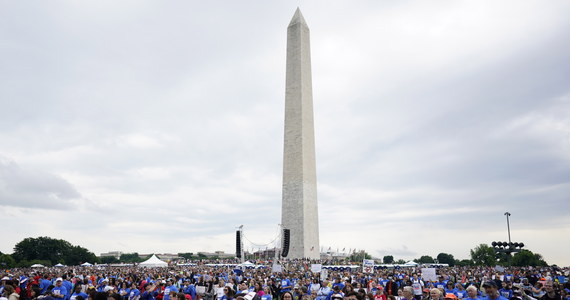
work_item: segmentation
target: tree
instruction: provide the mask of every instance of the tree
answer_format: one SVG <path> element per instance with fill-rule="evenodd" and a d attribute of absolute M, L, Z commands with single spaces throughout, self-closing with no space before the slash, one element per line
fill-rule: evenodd
<path fill-rule="evenodd" d="M 394 257 L 392 255 L 388 255 L 383 257 L 383 263 L 386 264 L 392 264 L 394 261 Z"/>
<path fill-rule="evenodd" d="M 355 252 L 350 255 L 349 260 L 349 261 L 354 262 L 362 262 L 363 259 L 370 259 L 372 258 L 370 254 L 363 250 L 359 251 L 361 252 Z"/>
<path fill-rule="evenodd" d="M 424 264 L 427 263 L 433 263 L 435 262 L 433 258 L 432 257 L 427 255 L 424 255 L 420 257 L 416 262 L 421 264 L 424 263 Z"/>
<path fill-rule="evenodd" d="M 103 256 L 105 257 L 101 257 L 100 262 L 104 264 L 108 264 L 119 263 L 119 260 L 114 256 Z"/>
<path fill-rule="evenodd" d="M 59 263 L 63 263 L 69 265 L 77 265 L 85 261 L 98 262 L 97 257 L 86 249 L 79 246 L 74 246 L 65 240 L 49 238 L 50 237 L 39 237 L 37 238 L 26 238 L 15 245 L 12 257 L 17 261 L 19 265 L 27 265 L 27 263 L 34 261 L 43 261 L 43 264 L 52 265 Z"/>
<path fill-rule="evenodd" d="M 447 264 L 450 266 L 454 266 L 455 264 L 455 260 L 453 256 L 453 255 L 445 253 L 440 253 L 437 255 L 437 259 L 439 263 L 443 264 Z"/>
<path fill-rule="evenodd" d="M 71 246 L 71 247 L 66 254 L 65 259 L 65 264 L 73 266 L 74 265 L 79 265 L 86 262 L 94 263 L 99 261 L 95 254 L 82 247 L 78 246 Z"/>
<path fill-rule="evenodd" d="M 63 262 L 65 254 L 72 245 L 67 241 L 54 239 L 47 237 L 39 237 L 37 238 L 27 238 L 16 244 L 14 248 L 13 256 L 17 261 L 26 260 L 30 261 L 33 260 L 48 260 L 53 264 L 60 262 Z"/>
<path fill-rule="evenodd" d="M 16 266 L 16 262 L 12 257 L 11 255 L 7 254 L 2 254 L 0 251 L 0 268 L 2 269 L 15 267 Z"/>
<path fill-rule="evenodd" d="M 406 261 L 402 259 L 399 259 L 394 262 L 397 264 L 405 264 L 406 262 Z"/>
<path fill-rule="evenodd" d="M 182 257 L 186 259 L 193 259 L 194 257 L 193 253 L 178 253 L 178 256 Z"/>
<path fill-rule="evenodd" d="M 462 267 L 465 266 L 471 266 L 473 265 L 473 261 L 470 259 L 466 259 L 460 260 L 456 259 L 455 261 L 455 265 L 458 266 Z"/>
<path fill-rule="evenodd" d="M 120 261 L 126 263 L 135 263 L 142 262 L 143 260 L 136 251 L 135 253 L 126 254 L 122 254 L 120 258 Z"/>
<path fill-rule="evenodd" d="M 470 250 L 470 255 L 474 265 L 483 266 L 492 266 L 496 264 L 495 252 L 493 248 L 486 244 L 481 244 Z"/>
<path fill-rule="evenodd" d="M 548 264 L 543 260 L 541 255 L 540 254 L 536 254 L 528 250 L 525 249 L 520 252 L 517 253 L 512 257 L 511 261 L 511 265 L 521 267 L 532 266 L 536 267 L 537 266 L 548 266 Z"/>

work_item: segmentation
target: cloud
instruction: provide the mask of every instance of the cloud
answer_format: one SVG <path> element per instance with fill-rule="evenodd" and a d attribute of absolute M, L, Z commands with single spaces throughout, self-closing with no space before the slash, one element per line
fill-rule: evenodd
<path fill-rule="evenodd" d="M 7 207 L 21 207 L 41 209 L 72 210 L 76 209 L 77 203 L 82 197 L 69 182 L 59 176 L 45 172 L 37 170 L 22 168 L 12 161 L 0 157 L 0 205 Z"/>
<path fill-rule="evenodd" d="M 284 2 L 231 3 L 126 1 L 119 4 L 101 1 L 80 5 L 70 3 L 28 5 L 22 2 L 5 3 L 0 13 L 5 30 L 0 43 L 0 54 L 5 57 L 0 74 L 0 148 L 6 158 L 0 165 L 0 202 L 11 209 L 0 211 L 7 224 L 5 248 L 28 236 L 53 234 L 101 253 L 117 245 L 122 251 L 155 252 L 234 250 L 234 228 L 243 224 L 251 244 L 267 244 L 275 238 L 280 221 L 283 138 L 286 27 L 296 7 Z M 311 40 L 321 244 L 334 248 L 363 249 L 374 255 L 386 254 L 406 259 L 446 252 L 465 259 L 473 246 L 505 238 L 504 211 L 512 212 L 512 235 L 558 264 L 570 264 L 565 251 L 570 245 L 558 237 L 570 234 L 569 214 L 570 174 L 569 102 L 570 54 L 568 1 L 491 3 L 410 1 L 398 3 L 367 1 L 355 3 L 314 1 L 300 7 L 311 29 Z M 57 207 L 47 215 L 34 207 Z M 61 226 L 61 220 L 72 220 L 73 226 Z M 543 247 L 556 241 L 561 247 Z"/>

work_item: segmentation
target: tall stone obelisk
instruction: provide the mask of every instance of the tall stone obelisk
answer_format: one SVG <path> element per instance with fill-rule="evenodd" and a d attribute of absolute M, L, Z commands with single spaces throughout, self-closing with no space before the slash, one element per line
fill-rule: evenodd
<path fill-rule="evenodd" d="M 282 223 L 283 227 L 290 230 L 290 246 L 288 258 L 320 258 L 317 193 L 316 188 L 316 173 L 312 89 L 309 29 L 298 7 L 287 29 L 286 87 L 283 176 L 282 205 Z"/>

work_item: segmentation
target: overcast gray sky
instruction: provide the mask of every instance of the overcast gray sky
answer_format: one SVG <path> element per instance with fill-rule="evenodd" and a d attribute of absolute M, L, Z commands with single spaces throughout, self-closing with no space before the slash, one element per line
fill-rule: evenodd
<path fill-rule="evenodd" d="M 64 239 L 98 253 L 114 250 L 144 253 L 215 251 L 235 252 L 235 228 L 243 224 L 249 250 L 254 244 L 268 244 L 276 237 L 280 221 L 285 75 L 286 26 L 299 5 L 311 30 L 316 147 L 321 247 L 336 249 L 364 249 L 375 256 L 393 255 L 404 260 L 444 252 L 468 259 L 470 249 L 481 243 L 507 240 L 505 211 L 511 212 L 512 241 L 524 242 L 531 251 L 541 253 L 549 264 L 570 265 L 570 119 L 570 1 L 127 1 L 0 1 L 0 217 L 3 227 L 0 251 L 11 253 L 15 244 L 27 237 L 47 236 Z"/>

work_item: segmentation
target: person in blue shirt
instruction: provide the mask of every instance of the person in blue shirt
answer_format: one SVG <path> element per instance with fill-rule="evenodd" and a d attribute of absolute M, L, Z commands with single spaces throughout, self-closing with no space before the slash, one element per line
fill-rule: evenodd
<path fill-rule="evenodd" d="M 130 289 L 129 294 L 128 300 L 139 300 L 140 296 L 140 291 L 137 289 L 136 284 L 134 281 L 131 285 Z"/>
<path fill-rule="evenodd" d="M 155 300 L 155 298 L 158 294 L 158 291 L 154 290 L 156 289 L 156 287 L 154 283 L 148 283 L 150 284 L 145 284 L 144 288 L 145 290 L 141 296 L 141 300 Z"/>
<path fill-rule="evenodd" d="M 447 281 L 446 279 L 445 281 L 443 276 L 439 276 L 439 280 L 438 281 L 434 283 L 434 287 L 439 289 L 440 288 L 444 289 L 445 288 L 446 288 Z"/>
<path fill-rule="evenodd" d="M 42 294 L 46 294 L 48 287 L 52 285 L 52 283 L 49 279 L 48 281 L 48 275 L 44 275 L 43 279 L 40 282 L 41 295 Z"/>
<path fill-rule="evenodd" d="M 507 281 L 504 281 L 502 284 L 502 288 L 498 291 L 500 295 L 508 299 L 509 299 L 513 296 L 512 283 Z"/>
<path fill-rule="evenodd" d="M 286 292 L 290 292 L 292 288 L 292 284 L 290 280 L 286 277 L 281 280 L 281 292 L 282 294 Z"/>
<path fill-rule="evenodd" d="M 459 299 L 462 299 L 467 297 L 467 292 L 464 288 L 464 286 L 460 283 L 456 283 L 455 286 L 456 287 L 455 290 L 456 291 L 455 294 Z"/>
<path fill-rule="evenodd" d="M 78 296 L 82 296 L 83 298 L 83 299 L 87 300 L 88 296 L 87 294 L 82 292 L 81 290 L 82 290 L 81 284 L 76 284 L 75 287 L 74 292 L 71 294 L 70 299 L 71 300 L 76 300 L 74 299 Z"/>
<path fill-rule="evenodd" d="M 333 287 L 331 292 L 327 296 L 326 300 L 332 300 L 343 299 L 344 297 L 344 295 L 341 290 L 339 285 Z"/>
<path fill-rule="evenodd" d="M 118 292 L 121 297 L 122 300 L 127 300 L 129 296 L 130 290 L 130 289 L 128 286 L 127 282 L 122 282 L 119 287 L 119 291 Z"/>
<path fill-rule="evenodd" d="M 65 286 L 63 286 L 63 279 L 61 278 L 57 278 L 55 283 L 55 287 L 52 290 L 52 294 L 54 298 L 65 299 L 65 298 L 67 294 L 67 290 Z"/>
<path fill-rule="evenodd" d="M 189 279 L 185 279 L 182 289 L 185 294 L 189 294 L 190 295 L 192 300 L 196 300 L 196 290 L 194 285 L 190 283 L 190 281 Z"/>
<path fill-rule="evenodd" d="M 170 300 L 170 293 L 174 292 L 177 293 L 178 293 L 178 289 L 173 283 L 173 279 L 168 279 L 166 289 L 165 287 L 164 293 L 163 300 Z M 173 300 L 175 300 L 174 298 Z"/>
<path fill-rule="evenodd" d="M 445 284 L 444 290 L 446 294 L 454 294 L 454 296 L 456 291 L 455 289 L 454 282 L 450 281 L 447 281 L 446 286 Z"/>
<path fill-rule="evenodd" d="M 269 286 L 265 286 L 263 290 L 264 290 L 264 294 L 261 297 L 262 300 L 273 300 L 272 291 L 271 293 L 271 288 Z"/>
<path fill-rule="evenodd" d="M 340 290 L 343 290 L 345 286 L 341 281 L 341 278 L 340 277 L 336 277 L 335 280 L 332 285 L 333 289 L 336 286 L 338 286 Z"/>
<path fill-rule="evenodd" d="M 99 283 L 96 289 L 97 292 L 108 292 L 105 289 L 109 281 L 108 279 L 104 278 Z"/>
<path fill-rule="evenodd" d="M 63 283 L 62 281 L 62 285 L 66 288 L 67 292 L 66 296 L 65 294 L 65 299 L 68 300 L 69 300 L 73 291 L 73 283 L 72 285 L 71 281 L 67 280 L 67 276 L 65 273 L 62 277 Z"/>
<path fill-rule="evenodd" d="M 497 285 L 495 281 L 488 281 L 483 284 L 483 287 L 485 290 L 486 297 L 482 298 L 484 300 L 509 300 L 499 294 Z"/>
<path fill-rule="evenodd" d="M 328 285 L 328 281 L 326 280 L 324 280 L 322 285 L 316 294 L 316 300 L 326 300 L 331 291 L 331 289 Z"/>

